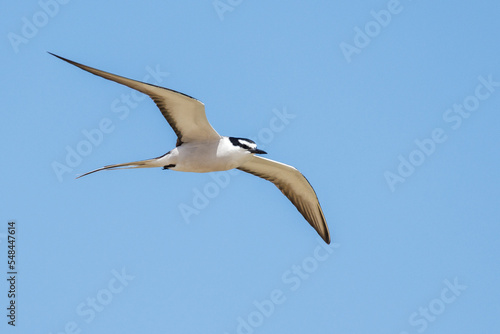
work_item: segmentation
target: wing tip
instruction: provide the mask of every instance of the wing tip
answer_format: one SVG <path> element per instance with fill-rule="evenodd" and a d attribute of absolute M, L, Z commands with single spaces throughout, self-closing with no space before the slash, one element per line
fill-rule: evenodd
<path fill-rule="evenodd" d="M 83 68 L 81 67 L 85 65 L 83 65 L 74 61 L 68 59 L 53 53 L 49 51 L 46 52 L 53 56 L 60 59 L 73 65 L 78 67 Z"/>
<path fill-rule="evenodd" d="M 317 232 L 320 237 L 324 240 L 326 244 L 330 244 L 331 243 L 331 239 L 329 229 L 327 224 L 325 220 L 323 220 L 323 224 L 318 226 L 317 227 L 313 225 L 314 228 Z"/>
<path fill-rule="evenodd" d="M 47 51 L 47 53 L 53 56 L 66 61 L 68 60 L 56 54 L 49 51 Z"/>
<path fill-rule="evenodd" d="M 329 244 L 331 243 L 331 239 L 328 225 L 323 215 L 323 224 L 324 230 L 320 235 L 327 244 Z M 319 234 L 319 231 L 318 232 Z"/>

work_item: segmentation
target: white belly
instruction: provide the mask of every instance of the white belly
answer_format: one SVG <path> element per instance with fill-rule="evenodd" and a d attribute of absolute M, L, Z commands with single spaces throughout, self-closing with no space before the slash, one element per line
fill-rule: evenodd
<path fill-rule="evenodd" d="M 171 151 L 169 159 L 169 164 L 175 164 L 175 167 L 170 168 L 171 170 L 189 172 L 195 172 L 202 173 L 216 171 L 222 171 L 236 168 L 245 162 L 251 155 L 249 152 L 244 152 L 230 144 L 225 137 L 219 141 L 204 143 L 185 143 Z"/>

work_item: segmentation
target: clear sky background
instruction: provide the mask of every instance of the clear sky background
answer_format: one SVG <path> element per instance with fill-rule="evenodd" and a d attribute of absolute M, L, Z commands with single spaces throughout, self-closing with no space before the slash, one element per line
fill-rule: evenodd
<path fill-rule="evenodd" d="M 351 334 L 376 333 L 492 333 L 500 326 L 499 262 L 500 208 L 499 172 L 500 110 L 500 8 L 497 1 L 303 1 L 148 1 L 27 1 L 1 4 L 1 103 L 0 264 L 0 332 L 5 333 L 326 333 Z M 48 51 L 97 68 L 181 91 L 204 101 L 209 120 L 220 134 L 252 138 L 269 153 L 267 157 L 295 166 L 306 175 L 318 194 L 333 237 L 328 248 L 292 205 L 273 184 L 244 173 L 195 174 L 149 169 L 103 172 L 75 180 L 75 176 L 104 165 L 157 157 L 175 147 L 175 135 L 152 102 L 120 85 L 89 74 L 49 55 Z M 17 222 L 16 328 L 7 325 L 7 222 Z"/>

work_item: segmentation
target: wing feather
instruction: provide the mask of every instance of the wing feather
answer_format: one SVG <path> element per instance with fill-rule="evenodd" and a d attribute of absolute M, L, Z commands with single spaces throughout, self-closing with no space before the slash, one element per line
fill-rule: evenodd
<path fill-rule="evenodd" d="M 154 85 L 130 79 L 90 67 L 48 52 L 56 57 L 93 74 L 126 86 L 148 95 L 155 103 L 178 137 L 177 146 L 183 142 L 202 141 L 211 139 L 216 140 L 220 139 L 220 135 L 215 131 L 208 121 L 205 112 L 204 104 L 191 96 L 169 89 Z"/>
<path fill-rule="evenodd" d="M 250 159 L 238 168 L 241 170 L 267 180 L 275 184 L 290 201 L 294 204 L 297 209 L 322 238 L 326 243 L 330 244 L 330 236 L 327 224 L 316 194 L 314 190 L 306 178 L 294 167 L 268 159 L 253 155 Z"/>

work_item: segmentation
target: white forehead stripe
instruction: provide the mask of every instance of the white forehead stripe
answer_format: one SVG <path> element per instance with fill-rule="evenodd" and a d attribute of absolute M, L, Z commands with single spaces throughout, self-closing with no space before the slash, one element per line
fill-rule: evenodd
<path fill-rule="evenodd" d="M 242 145 L 246 145 L 251 148 L 254 149 L 258 146 L 254 143 L 246 141 L 247 140 L 238 139 L 238 140 Z"/>

